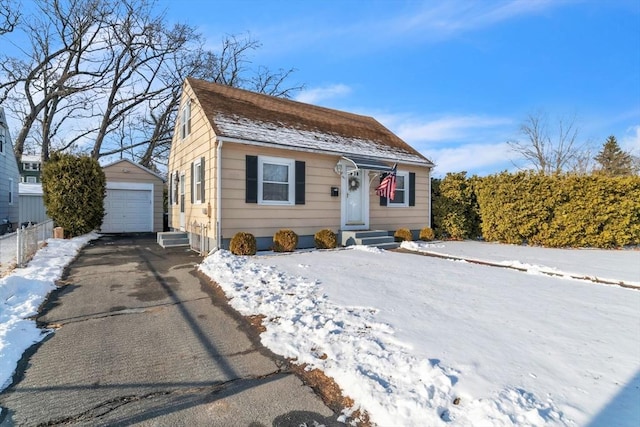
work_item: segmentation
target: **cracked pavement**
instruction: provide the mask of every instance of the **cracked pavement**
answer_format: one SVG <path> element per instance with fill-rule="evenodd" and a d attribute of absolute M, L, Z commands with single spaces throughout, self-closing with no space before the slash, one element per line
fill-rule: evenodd
<path fill-rule="evenodd" d="M 335 414 L 286 367 L 286 363 L 261 346 L 255 332 L 194 269 L 202 258 L 184 248 L 162 249 L 155 241 L 155 234 L 134 236 L 104 236 L 86 246 L 66 271 L 61 287 L 51 295 L 37 319 L 42 326 L 52 331 L 44 341 L 26 352 L 17 369 L 13 384 L 0 395 L 0 426 L 25 425 L 56 425 L 253 426 L 340 425 Z"/>

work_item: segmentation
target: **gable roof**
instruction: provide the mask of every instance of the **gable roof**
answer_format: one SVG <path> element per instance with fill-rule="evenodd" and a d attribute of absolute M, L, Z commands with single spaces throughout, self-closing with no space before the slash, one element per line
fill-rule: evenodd
<path fill-rule="evenodd" d="M 160 179 L 164 182 L 167 181 L 162 176 L 155 172 L 139 164 L 135 163 L 130 160 L 126 159 L 119 159 L 103 166 L 102 167 L 103 169 L 108 168 L 110 168 L 120 163 L 126 163 L 130 166 L 136 167 Z"/>
<path fill-rule="evenodd" d="M 373 118 L 298 102 L 192 78 L 186 78 L 196 98 L 215 133 L 219 138 L 239 141 L 279 146 L 286 148 L 335 154 L 364 156 L 392 162 L 405 162 L 433 166 L 429 160 Z"/>

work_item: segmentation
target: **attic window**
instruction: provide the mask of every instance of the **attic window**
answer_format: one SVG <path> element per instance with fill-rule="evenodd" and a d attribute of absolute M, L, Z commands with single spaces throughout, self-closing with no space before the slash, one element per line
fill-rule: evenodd
<path fill-rule="evenodd" d="M 190 134 L 191 130 L 191 102 L 189 99 L 184 106 L 182 110 L 181 125 L 181 138 L 184 139 Z"/>

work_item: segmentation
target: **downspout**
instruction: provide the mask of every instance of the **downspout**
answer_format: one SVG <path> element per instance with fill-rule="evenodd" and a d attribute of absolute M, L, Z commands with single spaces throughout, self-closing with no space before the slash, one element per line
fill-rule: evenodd
<path fill-rule="evenodd" d="M 216 157 L 216 248 L 213 250 L 218 250 L 222 248 L 221 223 L 222 201 L 222 197 L 221 193 L 222 187 L 221 179 L 222 179 L 221 167 L 222 165 L 221 154 L 223 143 L 222 139 L 217 138 Z"/>

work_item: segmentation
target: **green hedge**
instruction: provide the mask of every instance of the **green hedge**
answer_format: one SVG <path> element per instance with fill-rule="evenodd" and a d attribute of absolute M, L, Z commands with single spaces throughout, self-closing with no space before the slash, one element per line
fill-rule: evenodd
<path fill-rule="evenodd" d="M 480 220 L 474 187 L 476 178 L 466 178 L 466 172 L 448 173 L 443 180 L 432 179 L 432 222 L 435 234 L 439 237 L 455 239 L 476 238 L 480 236 Z"/>
<path fill-rule="evenodd" d="M 486 240 L 515 244 L 525 243 L 553 247 L 587 247 L 610 248 L 640 244 L 640 176 L 612 177 L 597 175 L 582 176 L 570 175 L 547 176 L 536 173 L 524 172 L 513 174 L 504 172 L 482 178 L 467 178 L 462 174 L 448 174 L 445 179 L 433 186 L 433 222 L 437 233 L 446 237 L 460 238 L 473 237 L 473 228 L 480 225 L 482 237 Z M 464 231 L 456 236 L 457 229 Z M 445 186 L 447 179 L 452 181 Z"/>

